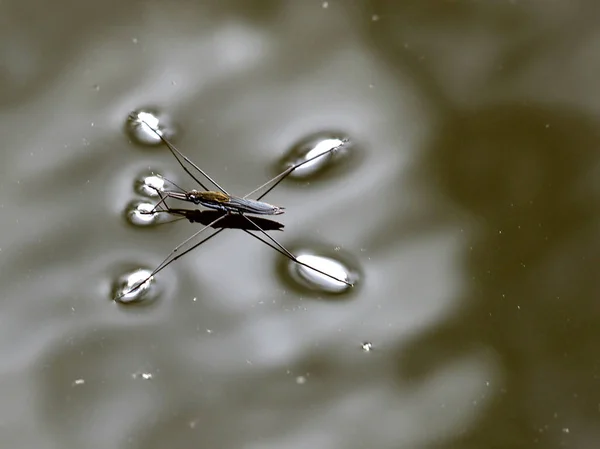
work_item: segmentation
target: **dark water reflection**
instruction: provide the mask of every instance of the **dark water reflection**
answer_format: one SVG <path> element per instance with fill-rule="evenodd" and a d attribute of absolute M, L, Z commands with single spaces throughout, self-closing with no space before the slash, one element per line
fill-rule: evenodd
<path fill-rule="evenodd" d="M 424 175 L 439 186 L 449 201 L 457 205 L 478 224 L 464 253 L 463 264 L 470 277 L 470 288 L 461 295 L 462 310 L 415 340 L 408 351 L 403 345 L 400 356 L 399 371 L 403 379 L 422 379 L 446 364 L 475 350 L 493 354 L 502 368 L 502 381 L 489 390 L 495 397 L 487 411 L 478 418 L 476 428 L 446 446 L 475 447 L 530 447 L 534 442 L 547 447 L 588 447 L 595 438 L 600 401 L 598 359 L 591 349 L 599 340 L 600 334 L 595 324 L 598 312 L 596 272 L 592 264 L 600 242 L 595 233 L 599 216 L 593 207 L 597 194 L 594 188 L 593 174 L 597 169 L 600 134 L 595 123 L 585 114 L 564 108 L 504 104 L 454 115 L 438 136 L 423 164 Z M 571 444 L 571 438 L 584 441 Z"/>
<path fill-rule="evenodd" d="M 542 2 L 239 2 L 98 4 L 6 3 L 0 57 L 6 68 L 0 95 L 2 150 L 0 206 L 2 400 L 2 447 L 95 448 L 286 447 L 593 448 L 600 439 L 600 371 L 596 261 L 600 243 L 596 211 L 599 133 L 596 123 L 596 3 Z M 159 296 L 149 304 L 123 306 L 110 301 L 112 282 L 127 270 L 153 267 L 194 229 L 188 222 L 144 228 L 132 226 L 123 218 L 126 206 L 139 196 L 139 175 L 157 170 L 178 183 L 187 181 L 167 152 L 134 144 L 123 130 L 128 113 L 149 104 L 168 115 L 177 126 L 176 144 L 233 192 L 245 193 L 273 175 L 269 172 L 295 143 L 333 129 L 359 143 L 355 159 L 319 180 L 283 183 L 268 199 L 285 206 L 283 243 L 347 255 L 360 273 L 360 286 L 349 295 L 327 296 L 304 291 L 283 273 L 281 257 L 240 232 L 228 231 L 159 274 Z"/>

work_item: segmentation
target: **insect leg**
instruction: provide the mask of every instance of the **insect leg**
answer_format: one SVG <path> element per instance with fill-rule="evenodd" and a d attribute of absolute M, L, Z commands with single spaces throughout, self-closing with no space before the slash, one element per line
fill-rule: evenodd
<path fill-rule="evenodd" d="M 152 272 L 148 277 L 143 280 L 138 282 L 128 290 L 114 299 L 117 300 L 126 295 L 127 295 L 136 290 L 165 268 L 176 260 L 182 257 L 208 240 L 212 238 L 224 230 L 225 228 L 219 229 L 209 236 L 203 239 L 184 251 L 178 254 L 179 249 L 207 229 L 211 227 L 226 216 L 225 215 L 218 218 L 198 231 L 174 248 L 171 252 Z"/>
<path fill-rule="evenodd" d="M 195 169 L 220 190 L 224 193 L 228 194 L 215 180 L 180 151 L 157 130 L 152 127 L 143 119 L 134 116 L 133 119 L 142 123 L 158 136 L 161 140 L 169 149 L 180 165 L 184 170 L 187 173 L 206 191 L 210 190 L 185 166 L 181 160 L 182 159 Z"/>
<path fill-rule="evenodd" d="M 306 267 L 321 274 L 334 280 L 345 284 L 351 287 L 355 285 L 345 280 L 340 279 L 334 276 L 300 261 L 295 255 L 288 250 L 272 236 L 268 234 L 249 217 L 244 214 L 242 214 L 245 218 L 263 234 L 266 238 L 270 240 L 273 244 L 268 243 L 254 234 L 250 233 L 249 234 L 267 244 L 294 262 L 298 264 Z"/>
<path fill-rule="evenodd" d="M 263 184 L 247 194 L 242 198 L 246 198 L 251 195 L 262 189 L 272 183 L 275 183 L 271 186 L 256 199 L 259 201 L 271 191 L 280 183 L 290 174 L 296 169 L 320 157 L 323 157 L 336 151 L 348 142 L 346 140 L 340 144 L 324 152 L 314 156 L 310 158 L 299 163 L 289 167 L 281 173 Z"/>

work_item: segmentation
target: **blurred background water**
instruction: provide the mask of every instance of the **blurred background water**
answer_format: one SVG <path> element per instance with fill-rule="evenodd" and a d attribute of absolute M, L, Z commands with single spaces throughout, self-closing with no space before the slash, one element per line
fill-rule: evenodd
<path fill-rule="evenodd" d="M 596 448 L 600 439 L 600 344 L 597 262 L 600 252 L 597 205 L 599 193 L 598 70 L 598 2 L 349 1 L 195 1 L 79 2 L 3 1 L 0 47 L 0 130 L 3 136 L 0 187 L 0 332 L 1 370 L 0 445 L 4 448 L 532 448 Z M 129 205 L 141 198 L 135 182 L 153 171 L 193 188 L 164 147 L 137 143 L 125 129 L 130 111 L 152 107 L 173 122 L 175 144 L 231 191 L 243 195 L 276 174 L 298 143 L 317 135 L 343 134 L 353 140 L 352 155 L 319 177 L 286 181 L 269 195 L 269 202 L 287 207 L 280 241 L 294 249 L 308 248 L 338 257 L 357 271 L 357 287 L 336 295 L 308 288 L 286 275 L 287 261 L 273 251 L 238 231 L 227 231 L 157 275 L 154 298 L 125 306 L 111 300 L 116 279 L 132 270 L 153 268 L 198 227 L 187 222 L 157 226 L 132 225 L 126 218 Z"/>

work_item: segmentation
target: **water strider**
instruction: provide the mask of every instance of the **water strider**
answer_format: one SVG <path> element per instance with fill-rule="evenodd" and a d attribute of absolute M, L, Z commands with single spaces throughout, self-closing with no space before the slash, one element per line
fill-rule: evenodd
<path fill-rule="evenodd" d="M 130 115 L 130 120 L 138 126 L 142 126 L 156 135 L 168 148 L 184 171 L 197 182 L 204 191 L 194 190 L 187 191 L 172 183 L 179 190 L 163 190 L 155 189 L 161 198 L 154 209 L 148 213 L 167 213 L 187 219 L 192 222 L 200 222 L 205 226 L 174 248 L 171 252 L 150 274 L 147 278 L 138 282 L 115 299 L 128 295 L 153 279 L 155 275 L 176 260 L 188 253 L 227 228 L 226 224 L 234 222 L 238 225 L 231 227 L 243 230 L 250 235 L 266 244 L 295 263 L 347 286 L 354 286 L 348 279 L 342 279 L 301 261 L 266 231 L 277 229 L 277 225 L 283 226 L 276 222 L 258 217 L 250 217 L 246 214 L 261 215 L 278 215 L 284 213 L 284 208 L 260 201 L 274 188 L 296 169 L 317 159 L 334 153 L 346 144 L 346 140 L 328 150 L 290 166 L 281 173 L 242 197 L 231 195 L 203 170 L 189 159 L 164 137 L 162 132 L 152 127 L 142 113 Z M 220 213 L 210 216 L 203 210 L 170 208 L 166 202 L 169 197 L 209 208 Z M 209 228 L 219 228 L 215 232 L 181 252 L 178 251 Z M 195 174 L 200 175 L 217 189 L 211 191 Z M 265 188 L 267 188 L 255 201 L 247 197 Z M 240 224 L 245 221 L 247 225 Z"/>

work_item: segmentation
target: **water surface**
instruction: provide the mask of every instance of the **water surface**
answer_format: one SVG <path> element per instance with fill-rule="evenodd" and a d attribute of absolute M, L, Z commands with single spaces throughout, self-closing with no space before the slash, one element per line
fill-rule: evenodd
<path fill-rule="evenodd" d="M 9 448 L 338 448 L 593 448 L 599 439 L 600 373 L 596 269 L 598 170 L 596 42 L 598 16 L 594 2 L 380 2 L 212 2 L 47 4 L 6 2 L 0 57 L 5 67 L 0 96 L 0 129 L 3 135 L 0 199 L 2 401 L 0 442 Z M 157 201 L 140 188 L 139 180 L 156 172 L 187 188 L 197 188 L 162 145 L 137 140 L 126 128 L 128 113 L 147 107 L 168 117 L 173 143 L 232 192 L 242 196 L 276 174 L 284 161 L 315 136 L 352 139 L 352 153 L 320 172 L 287 180 L 268 195 L 268 201 L 286 207 L 284 232 L 275 234 L 288 247 L 317 253 L 358 276 L 356 288 L 335 292 L 290 276 L 286 259 L 243 233 L 229 229 L 158 274 L 152 299 L 122 304 L 111 301 L 119 276 L 154 267 L 197 227 L 185 221 L 169 225 L 141 225 L 126 218 L 134 201 Z"/>

